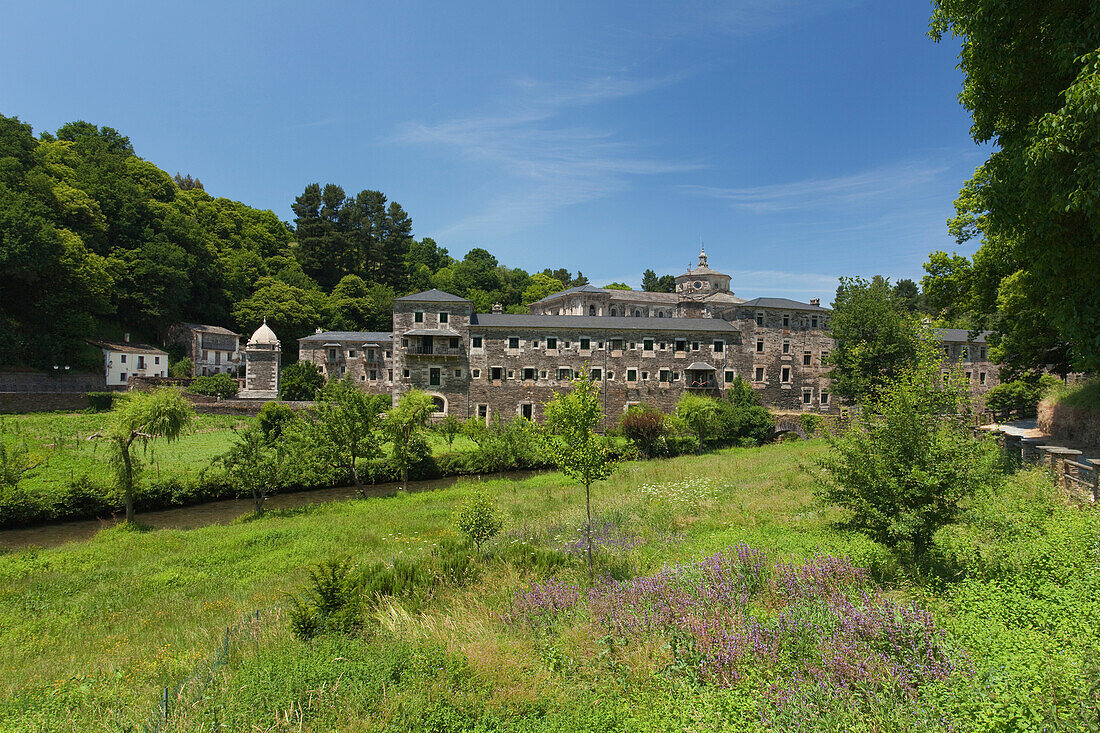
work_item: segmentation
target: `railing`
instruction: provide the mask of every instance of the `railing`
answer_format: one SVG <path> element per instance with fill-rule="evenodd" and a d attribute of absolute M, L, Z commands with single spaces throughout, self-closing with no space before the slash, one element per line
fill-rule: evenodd
<path fill-rule="evenodd" d="M 407 347 L 403 347 L 404 352 L 408 355 L 439 356 L 461 356 L 464 350 L 460 347 L 455 348 L 435 346 L 429 347 L 411 345 Z"/>
<path fill-rule="evenodd" d="M 1100 501 L 1100 459 L 1082 458 L 1082 451 L 1061 446 L 1044 444 L 1043 439 L 1023 437 L 994 429 L 991 434 L 1009 457 L 1023 465 L 1042 465 L 1048 468 L 1055 483 L 1075 499 L 1091 502 Z"/>
<path fill-rule="evenodd" d="M 684 386 L 689 389 L 711 390 L 718 389 L 718 384 L 716 380 L 690 380 Z"/>

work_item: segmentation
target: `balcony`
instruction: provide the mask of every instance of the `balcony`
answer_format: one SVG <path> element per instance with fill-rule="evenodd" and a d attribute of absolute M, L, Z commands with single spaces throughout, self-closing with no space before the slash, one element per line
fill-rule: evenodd
<path fill-rule="evenodd" d="M 690 380 L 685 382 L 685 388 L 695 390 L 715 390 L 719 389 L 717 380 L 713 379 L 706 379 L 704 380 Z"/>
<path fill-rule="evenodd" d="M 429 357 L 452 358 L 458 358 L 464 356 L 464 350 L 461 346 L 453 348 L 447 346 L 411 344 L 401 349 L 407 357 Z"/>

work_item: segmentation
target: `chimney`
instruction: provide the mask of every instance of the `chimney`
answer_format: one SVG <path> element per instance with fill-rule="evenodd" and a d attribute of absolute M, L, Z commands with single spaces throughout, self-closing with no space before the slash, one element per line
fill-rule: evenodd
<path fill-rule="evenodd" d="M 491 310 L 493 314 L 500 314 L 504 311 L 501 303 L 494 303 Z"/>
<path fill-rule="evenodd" d="M 131 339 L 131 335 L 129 332 L 125 332 L 127 333 L 124 333 L 124 342 L 125 342 L 129 343 Z"/>
<path fill-rule="evenodd" d="M 811 306 L 816 306 L 820 307 L 820 298 L 813 298 L 809 300 Z"/>

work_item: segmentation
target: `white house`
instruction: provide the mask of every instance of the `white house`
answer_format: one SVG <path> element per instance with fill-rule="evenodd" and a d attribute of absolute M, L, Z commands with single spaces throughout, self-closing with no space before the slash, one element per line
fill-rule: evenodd
<path fill-rule="evenodd" d="M 123 341 L 94 340 L 89 342 L 101 349 L 104 356 L 107 389 L 116 389 L 127 386 L 130 377 L 168 377 L 168 355 L 166 351 L 149 345 L 129 341 L 129 333 Z"/>

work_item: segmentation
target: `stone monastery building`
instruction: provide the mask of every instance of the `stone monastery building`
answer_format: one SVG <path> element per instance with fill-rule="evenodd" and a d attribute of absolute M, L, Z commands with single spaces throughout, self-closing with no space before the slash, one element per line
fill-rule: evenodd
<path fill-rule="evenodd" d="M 678 276 L 674 293 L 627 291 L 584 286 L 567 289 L 531 304 L 529 314 L 474 313 L 471 301 L 436 289 L 395 299 L 392 332 L 321 332 L 299 340 L 300 358 L 318 364 L 328 377 L 352 376 L 365 390 L 398 396 L 414 386 L 434 396 L 440 414 L 479 418 L 521 416 L 541 421 L 543 405 L 587 365 L 601 386 L 605 415 L 611 425 L 633 404 L 644 403 L 669 411 L 686 390 L 718 397 L 738 375 L 750 382 L 768 408 L 790 411 L 830 412 L 836 409 L 823 360 L 834 344 L 826 329 L 830 314 L 816 298 L 807 303 L 781 298 L 739 299 L 730 289 L 730 276 L 710 269 L 703 251 L 697 267 Z M 976 392 L 996 384 L 996 367 L 987 358 L 983 334 L 970 343 L 967 332 L 943 332 L 946 358 L 965 360 Z"/>

